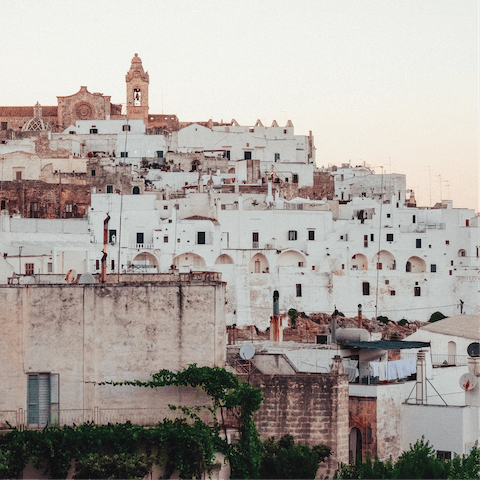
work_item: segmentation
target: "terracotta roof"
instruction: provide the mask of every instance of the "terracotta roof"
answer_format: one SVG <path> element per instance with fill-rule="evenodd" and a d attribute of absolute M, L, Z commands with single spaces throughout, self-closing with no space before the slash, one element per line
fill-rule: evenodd
<path fill-rule="evenodd" d="M 33 106 L 24 106 L 22 107 L 0 107 L 0 117 L 33 117 L 34 113 L 33 109 L 34 110 Z M 57 106 L 42 106 L 42 117 L 57 116 L 58 108 Z"/>
<path fill-rule="evenodd" d="M 195 216 L 191 216 L 183 219 L 184 220 L 205 220 L 210 221 L 216 225 L 220 225 L 218 221 L 215 219 L 207 217 L 196 215 Z"/>

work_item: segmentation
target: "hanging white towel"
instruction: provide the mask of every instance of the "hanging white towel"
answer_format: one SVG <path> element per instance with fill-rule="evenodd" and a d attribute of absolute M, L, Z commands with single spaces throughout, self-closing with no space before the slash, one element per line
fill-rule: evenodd
<path fill-rule="evenodd" d="M 387 363 L 385 362 L 380 362 L 379 365 L 379 379 L 380 381 L 384 381 L 387 380 Z"/>
<path fill-rule="evenodd" d="M 394 380 L 398 378 L 397 375 L 397 369 L 394 361 L 389 361 L 391 362 L 387 362 L 387 380 Z"/>
<path fill-rule="evenodd" d="M 370 366 L 372 367 L 373 373 L 373 377 L 379 377 L 379 362 L 370 362 Z"/>

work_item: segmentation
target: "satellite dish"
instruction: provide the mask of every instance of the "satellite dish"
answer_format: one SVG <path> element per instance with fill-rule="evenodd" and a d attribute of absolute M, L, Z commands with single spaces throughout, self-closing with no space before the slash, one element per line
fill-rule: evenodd
<path fill-rule="evenodd" d="M 91 273 L 85 273 L 81 275 L 78 282 L 80 284 L 96 284 L 95 279 Z"/>
<path fill-rule="evenodd" d="M 470 357 L 479 357 L 480 355 L 479 349 L 480 345 L 478 342 L 474 342 L 469 345 L 467 349 L 467 352 Z"/>
<path fill-rule="evenodd" d="M 463 390 L 468 391 L 472 390 L 476 387 L 477 381 L 477 377 L 470 373 L 464 373 L 460 378 L 459 382 L 460 386 Z"/>
<path fill-rule="evenodd" d="M 251 359 L 255 354 L 255 348 L 253 344 L 249 343 L 243 345 L 242 346 L 239 353 L 241 358 L 245 360 Z"/>
<path fill-rule="evenodd" d="M 65 279 L 66 277 L 66 281 L 68 284 L 72 284 L 76 282 L 77 278 L 77 273 L 74 269 L 70 269 L 67 273 Z"/>

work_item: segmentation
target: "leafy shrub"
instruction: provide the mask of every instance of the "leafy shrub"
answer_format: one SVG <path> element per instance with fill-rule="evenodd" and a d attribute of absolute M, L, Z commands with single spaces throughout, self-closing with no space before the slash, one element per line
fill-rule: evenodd
<path fill-rule="evenodd" d="M 290 318 L 292 326 L 292 328 L 295 328 L 296 322 L 297 316 L 298 318 L 298 314 L 297 310 L 292 308 L 288 312 L 288 314 Z"/>
<path fill-rule="evenodd" d="M 401 319 L 398 323 L 398 325 L 402 326 L 402 327 L 408 324 L 408 321 L 405 319 Z"/>
<path fill-rule="evenodd" d="M 277 442 L 273 437 L 265 441 L 262 446 L 264 450 L 260 468 L 260 478 L 267 479 L 300 479 L 315 478 L 319 465 L 324 459 L 330 455 L 330 448 L 324 445 L 310 447 L 309 445 L 295 444 L 293 437 L 290 435 L 285 435 Z"/>
<path fill-rule="evenodd" d="M 388 317 L 384 316 L 378 316 L 377 319 L 377 321 L 385 324 L 388 324 L 389 320 Z"/>
<path fill-rule="evenodd" d="M 433 313 L 428 321 L 432 323 L 443 319 L 447 317 L 440 312 L 438 311 L 434 313 Z"/>

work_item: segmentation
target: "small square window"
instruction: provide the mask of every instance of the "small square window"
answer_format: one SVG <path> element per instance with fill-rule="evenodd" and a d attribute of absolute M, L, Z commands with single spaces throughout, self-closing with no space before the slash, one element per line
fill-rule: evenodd
<path fill-rule="evenodd" d="M 370 284 L 368 282 L 364 282 L 362 283 L 362 287 L 363 295 L 365 296 L 369 296 L 370 294 Z"/>
<path fill-rule="evenodd" d="M 121 152 L 121 157 L 125 158 L 128 157 L 128 152 Z"/>
<path fill-rule="evenodd" d="M 48 262 L 47 265 L 47 271 L 48 273 L 52 273 L 53 271 L 53 264 L 52 262 Z"/>
<path fill-rule="evenodd" d="M 298 262 L 298 267 L 303 267 L 304 266 L 304 262 Z"/>
<path fill-rule="evenodd" d="M 96 176 L 96 172 L 93 168 L 91 171 L 91 175 L 92 177 Z"/>
<path fill-rule="evenodd" d="M 313 230 L 309 230 L 308 233 L 308 240 L 310 241 L 314 241 L 315 239 L 315 231 Z"/>
<path fill-rule="evenodd" d="M 129 125 L 123 125 L 123 131 L 129 131 L 131 130 L 131 126 Z"/>
<path fill-rule="evenodd" d="M 420 287 L 416 287 L 418 286 L 414 287 L 414 296 L 421 296 L 421 291 Z"/>
<path fill-rule="evenodd" d="M 34 273 L 34 263 L 25 263 L 25 274 L 28 275 L 33 275 Z"/>
<path fill-rule="evenodd" d="M 164 210 L 168 210 L 168 205 L 164 205 L 163 208 Z"/>
<path fill-rule="evenodd" d="M 386 241 L 392 242 L 394 239 L 394 235 L 390 233 L 386 235 Z"/>
<path fill-rule="evenodd" d="M 316 270 L 315 269 L 315 265 L 312 266 L 312 271 Z"/>
<path fill-rule="evenodd" d="M 291 241 L 297 240 L 297 231 L 289 231 L 288 234 L 288 240 Z"/>
<path fill-rule="evenodd" d="M 96 134 L 98 133 L 98 129 L 96 128 L 91 128 L 90 130 L 90 134 Z"/>
<path fill-rule="evenodd" d="M 177 238 L 177 243 L 180 243 L 180 238 Z"/>
<path fill-rule="evenodd" d="M 296 297 L 302 297 L 302 285 L 300 284 L 296 284 Z"/>
<path fill-rule="evenodd" d="M 422 240 L 420 239 L 416 239 L 416 248 L 421 248 L 422 246 Z"/>
<path fill-rule="evenodd" d="M 449 274 L 451 277 L 452 273 L 452 270 L 449 270 Z"/>
<path fill-rule="evenodd" d="M 16 180 L 22 180 L 22 173 L 23 172 L 19 171 L 14 172 L 16 173 Z"/>
<path fill-rule="evenodd" d="M 143 244 L 144 242 L 144 233 L 142 232 L 137 232 L 136 235 L 136 243 L 139 244 Z"/>
<path fill-rule="evenodd" d="M 156 151 L 156 154 L 157 158 L 163 158 L 164 156 L 164 152 L 162 151 Z"/>
<path fill-rule="evenodd" d="M 377 265 L 377 270 L 382 270 L 382 263 L 378 262 Z"/>
<path fill-rule="evenodd" d="M 445 244 L 446 242 L 446 245 L 449 245 L 449 240 L 446 240 Z"/>
<path fill-rule="evenodd" d="M 107 193 L 113 193 L 113 185 L 107 185 Z"/>
<path fill-rule="evenodd" d="M 388 285 L 389 285 L 389 280 L 387 280 L 389 279 L 385 280 L 385 284 Z"/>
<path fill-rule="evenodd" d="M 386 216 L 388 218 L 392 217 L 390 216 L 392 215 L 388 213 Z"/>
<path fill-rule="evenodd" d="M 390 294 L 391 296 L 395 296 L 396 294 L 395 290 L 390 290 Z"/>
<path fill-rule="evenodd" d="M 343 263 L 341 266 L 342 269 L 345 269 L 345 265 Z"/>
<path fill-rule="evenodd" d="M 298 174 L 293 174 L 292 178 L 292 182 L 296 184 L 298 183 Z"/>
<path fill-rule="evenodd" d="M 168 243 L 168 236 L 164 236 L 163 241 L 165 242 L 163 243 Z"/>
<path fill-rule="evenodd" d="M 244 151 L 244 160 L 247 160 L 252 158 L 252 152 L 250 151 Z"/>
<path fill-rule="evenodd" d="M 7 122 L 1 122 L 1 130 L 7 130 Z"/>
<path fill-rule="evenodd" d="M 274 161 L 277 162 L 280 160 L 280 153 L 275 153 L 274 156 Z"/>
<path fill-rule="evenodd" d="M 430 266 L 430 270 L 433 274 L 434 273 L 437 271 L 436 268 L 436 264 L 431 264 Z"/>

